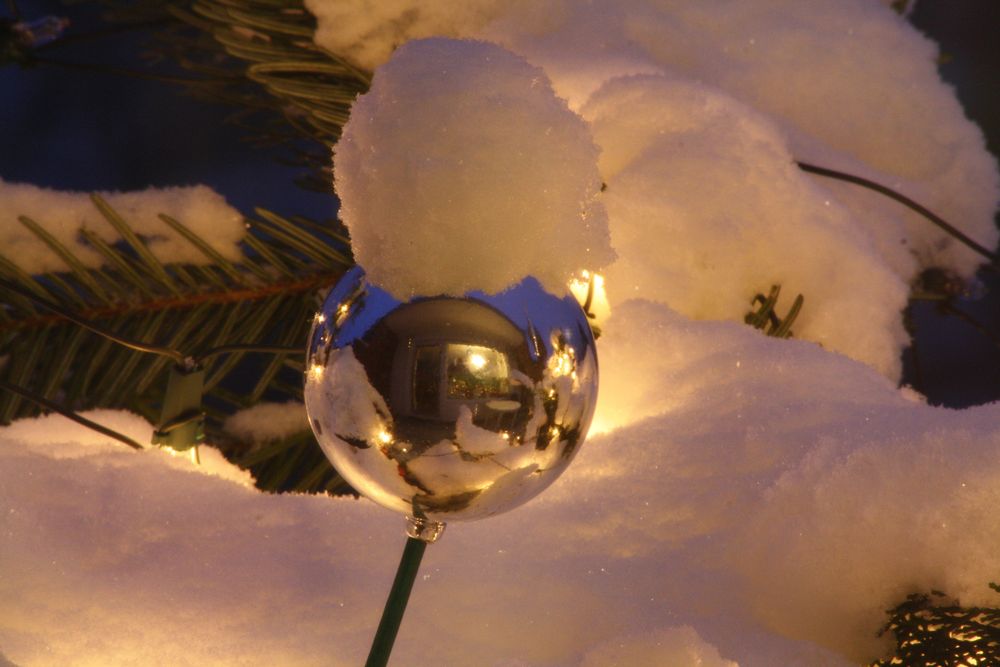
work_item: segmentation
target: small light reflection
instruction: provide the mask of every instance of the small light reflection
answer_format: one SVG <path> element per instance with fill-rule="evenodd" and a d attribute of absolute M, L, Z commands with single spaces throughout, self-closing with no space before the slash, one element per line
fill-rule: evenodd
<path fill-rule="evenodd" d="M 324 367 L 319 364 L 313 364 L 310 368 L 308 372 L 309 379 L 314 381 L 318 381 L 322 379 L 324 372 Z"/>

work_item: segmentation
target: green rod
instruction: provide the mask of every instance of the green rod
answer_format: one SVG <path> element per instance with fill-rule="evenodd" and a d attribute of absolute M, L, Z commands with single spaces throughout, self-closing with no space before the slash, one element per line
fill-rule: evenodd
<path fill-rule="evenodd" d="M 410 536 L 406 542 L 398 569 L 384 609 L 383 615 L 374 638 L 366 665 L 366 667 L 383 667 L 387 665 L 392 648 L 401 623 L 427 542 Z"/>

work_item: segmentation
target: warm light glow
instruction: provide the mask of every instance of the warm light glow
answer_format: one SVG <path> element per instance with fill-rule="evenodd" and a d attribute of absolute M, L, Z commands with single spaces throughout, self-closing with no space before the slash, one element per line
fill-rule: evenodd
<path fill-rule="evenodd" d="M 481 353 L 471 353 L 467 359 L 467 364 L 470 370 L 477 371 L 485 367 L 487 363 L 487 359 Z"/>
<path fill-rule="evenodd" d="M 197 444 L 185 450 L 180 450 L 167 446 L 161 446 L 160 449 L 175 457 L 182 457 L 189 458 L 194 465 L 200 465 L 200 459 Z"/>
<path fill-rule="evenodd" d="M 324 372 L 324 367 L 319 364 L 313 364 L 310 368 L 308 374 L 309 379 L 316 381 L 318 381 L 322 379 Z"/>
<path fill-rule="evenodd" d="M 566 347 L 554 353 L 550 358 L 548 362 L 548 369 L 553 377 L 562 377 L 569 376 L 576 380 L 576 366 L 575 357 L 572 348 Z"/>
<path fill-rule="evenodd" d="M 326 320 L 325 315 L 321 313 L 317 313 L 314 317 L 314 322 L 317 324 L 321 324 L 325 322 Z"/>
<path fill-rule="evenodd" d="M 572 278 L 569 283 L 570 291 L 587 313 L 592 325 L 600 326 L 610 314 L 610 306 L 605 289 L 605 281 L 602 275 L 583 270 L 579 275 Z"/>
<path fill-rule="evenodd" d="M 392 443 L 393 439 L 392 435 L 384 429 L 379 432 L 377 437 L 381 443 L 387 445 Z"/>
<path fill-rule="evenodd" d="M 340 304 L 337 308 L 336 313 L 335 322 L 338 327 L 341 326 L 348 316 L 350 310 L 351 302 L 345 302 Z"/>

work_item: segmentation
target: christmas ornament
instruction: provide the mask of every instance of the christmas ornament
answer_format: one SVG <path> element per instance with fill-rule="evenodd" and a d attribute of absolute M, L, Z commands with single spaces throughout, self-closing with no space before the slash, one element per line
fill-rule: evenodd
<path fill-rule="evenodd" d="M 585 315 L 572 296 L 553 297 L 531 278 L 496 296 L 473 292 L 460 297 L 442 296 L 417 297 L 403 303 L 367 280 L 361 267 L 355 267 L 332 289 L 314 323 L 309 344 L 304 398 L 315 437 L 339 473 L 360 493 L 382 505 L 410 516 L 410 536 L 433 542 L 446 521 L 478 519 L 512 509 L 541 492 L 566 469 L 582 442 L 593 415 L 597 388 L 597 366 L 593 337 Z"/>

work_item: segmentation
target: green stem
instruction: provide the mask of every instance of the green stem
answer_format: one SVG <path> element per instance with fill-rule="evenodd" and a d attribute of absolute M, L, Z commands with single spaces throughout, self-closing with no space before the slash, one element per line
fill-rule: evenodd
<path fill-rule="evenodd" d="M 404 548 L 402 557 L 390 592 L 365 667 L 385 667 L 388 661 L 420 564 L 427 543 L 420 539 L 409 537 Z"/>

